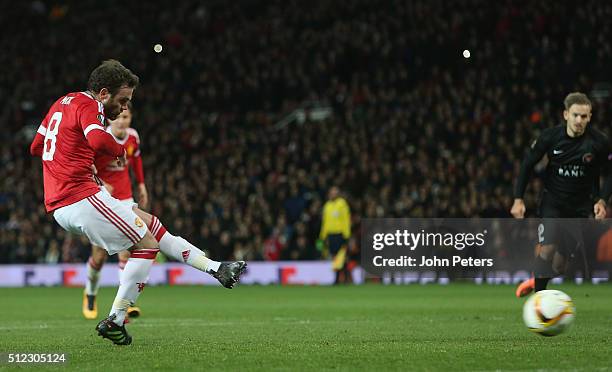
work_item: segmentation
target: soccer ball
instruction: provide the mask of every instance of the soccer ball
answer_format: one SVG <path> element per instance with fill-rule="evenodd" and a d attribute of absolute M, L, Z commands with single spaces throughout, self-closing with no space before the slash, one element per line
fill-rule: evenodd
<path fill-rule="evenodd" d="M 573 323 L 575 316 L 575 307 L 570 297 L 562 291 L 554 290 L 542 290 L 532 295 L 525 303 L 523 309 L 523 319 L 525 324 L 530 330 L 543 336 L 554 336 L 563 332 Z"/>

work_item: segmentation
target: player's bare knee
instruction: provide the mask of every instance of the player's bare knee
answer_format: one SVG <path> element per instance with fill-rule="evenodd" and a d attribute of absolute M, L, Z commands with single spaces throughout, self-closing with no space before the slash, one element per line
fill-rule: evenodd
<path fill-rule="evenodd" d="M 145 235 L 138 243 L 133 246 L 132 250 L 145 249 L 159 249 L 159 244 L 153 235 L 148 231 Z"/>
<path fill-rule="evenodd" d="M 137 207 L 133 207 L 133 210 L 137 215 L 139 217 L 144 221 L 147 226 L 150 226 L 152 222 L 152 215 L 143 211 Z"/>
<path fill-rule="evenodd" d="M 102 248 L 97 246 L 92 246 L 92 248 L 91 257 L 95 264 L 99 266 L 104 264 L 108 256 L 107 252 Z"/>
<path fill-rule="evenodd" d="M 123 261 L 127 261 L 128 260 L 130 256 L 130 252 L 128 251 L 122 251 L 118 253 L 119 259 L 119 260 Z"/>
<path fill-rule="evenodd" d="M 554 271 L 558 274 L 564 274 L 566 271 L 568 263 L 568 261 L 565 257 L 558 253 L 555 253 L 553 260 L 552 267 Z"/>
<path fill-rule="evenodd" d="M 553 269 L 555 273 L 560 275 L 565 273 L 565 270 L 566 266 L 563 262 L 563 264 L 559 263 L 553 263 Z"/>

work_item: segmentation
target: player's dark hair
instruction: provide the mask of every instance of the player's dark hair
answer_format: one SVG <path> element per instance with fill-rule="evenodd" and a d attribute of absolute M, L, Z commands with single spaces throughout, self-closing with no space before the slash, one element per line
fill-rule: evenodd
<path fill-rule="evenodd" d="M 579 92 L 573 92 L 569 94 L 565 97 L 564 104 L 566 110 L 569 110 L 570 107 L 575 104 L 580 105 L 587 105 L 592 107 L 592 103 L 591 101 L 586 94 Z"/>
<path fill-rule="evenodd" d="M 97 93 L 103 88 L 107 88 L 112 96 L 117 93 L 121 87 L 126 86 L 130 88 L 134 88 L 138 86 L 139 82 L 139 78 L 117 60 L 111 59 L 102 62 L 99 66 L 94 69 L 90 75 L 88 82 L 88 90 Z"/>

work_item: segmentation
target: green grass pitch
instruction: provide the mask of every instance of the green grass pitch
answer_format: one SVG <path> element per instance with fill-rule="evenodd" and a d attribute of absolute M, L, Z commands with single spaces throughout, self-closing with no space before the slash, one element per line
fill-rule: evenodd
<path fill-rule="evenodd" d="M 577 308 L 577 320 L 569 332 L 549 339 L 530 333 L 523 325 L 521 315 L 523 300 L 513 297 L 514 287 L 462 284 L 452 284 L 447 286 L 431 285 L 390 286 L 376 285 L 333 287 L 278 287 L 240 286 L 231 291 L 218 287 L 147 287 L 139 300 L 144 315 L 127 326 L 134 339 L 132 346 L 120 347 L 98 337 L 93 330 L 97 322 L 83 320 L 80 310 L 82 289 L 73 288 L 42 288 L 0 289 L 0 352 L 67 352 L 70 359 L 68 365 L 48 367 L 55 369 L 86 370 L 152 369 L 175 370 L 376 370 L 380 371 L 395 370 L 606 370 L 612 367 L 612 293 L 610 285 L 552 286 L 566 292 L 573 298 Z M 103 288 L 99 297 L 100 317 L 107 313 L 115 292 L 115 288 Z"/>

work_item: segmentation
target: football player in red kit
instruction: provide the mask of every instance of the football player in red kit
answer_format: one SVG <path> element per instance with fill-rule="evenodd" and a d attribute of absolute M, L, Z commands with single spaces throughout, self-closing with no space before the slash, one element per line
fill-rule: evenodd
<path fill-rule="evenodd" d="M 238 281 L 247 266 L 244 261 L 221 263 L 207 258 L 203 252 L 181 237 L 170 234 L 156 217 L 145 212 L 134 206 L 130 208 L 111 196 L 109 192 L 95 181 L 92 171 L 95 155 L 102 154 L 113 158 L 119 166 L 126 166 L 127 152 L 124 146 L 116 142 L 112 135 L 105 131 L 105 119 L 114 120 L 126 109 L 139 82 L 138 77 L 116 60 L 107 60 L 93 70 L 88 80 L 87 91 L 70 93 L 59 98 L 51 107 L 39 127 L 30 147 L 31 154 L 42 158 L 45 204 L 47 212 L 51 213 L 60 226 L 69 232 L 86 235 L 92 244 L 102 247 L 111 255 L 127 249 L 131 252 L 120 279 L 120 285 L 108 317 L 99 322 L 95 329 L 99 335 L 119 345 L 130 345 L 133 339 L 127 332 L 124 323 L 128 308 L 133 305 L 145 287 L 153 261 L 160 249 L 167 256 L 183 262 L 214 277 L 226 288 L 232 288 Z"/>

